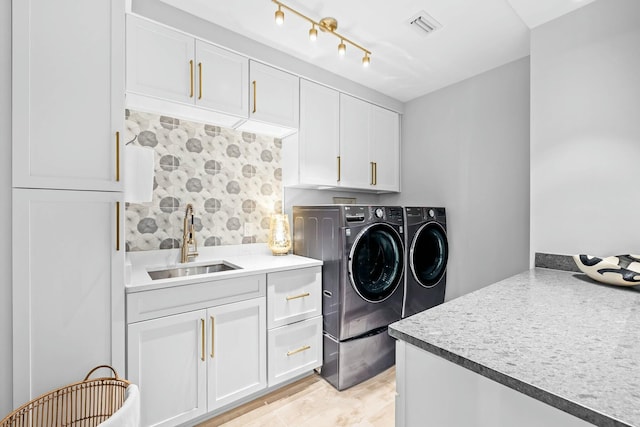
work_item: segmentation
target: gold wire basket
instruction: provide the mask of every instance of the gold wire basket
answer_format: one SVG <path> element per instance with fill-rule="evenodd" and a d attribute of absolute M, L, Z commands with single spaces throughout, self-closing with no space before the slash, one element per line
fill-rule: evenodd
<path fill-rule="evenodd" d="M 123 405 L 125 398 L 125 392 L 130 383 L 123 379 L 119 378 L 117 372 L 109 365 L 100 365 L 91 370 L 83 381 L 74 383 L 47 393 L 21 406 L 0 421 L 0 427 L 61 427 L 65 426 L 82 427 L 94 427 L 105 421 Z M 111 370 L 115 378 L 108 377 L 88 379 L 99 368 L 107 368 Z"/>

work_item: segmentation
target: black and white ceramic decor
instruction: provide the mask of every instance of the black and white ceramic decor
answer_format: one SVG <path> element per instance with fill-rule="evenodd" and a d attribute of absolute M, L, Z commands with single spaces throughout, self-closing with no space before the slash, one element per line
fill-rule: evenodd
<path fill-rule="evenodd" d="M 612 285 L 625 286 L 633 286 L 640 285 L 640 255 L 620 255 L 601 258 L 589 255 L 580 254 L 572 256 L 579 269 L 593 279 L 600 282 Z"/>

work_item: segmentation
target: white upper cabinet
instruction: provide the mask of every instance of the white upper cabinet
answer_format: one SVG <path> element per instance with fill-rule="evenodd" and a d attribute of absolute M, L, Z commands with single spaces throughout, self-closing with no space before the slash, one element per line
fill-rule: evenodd
<path fill-rule="evenodd" d="M 325 185 L 336 186 L 340 181 L 338 166 L 340 161 L 339 143 L 340 133 L 340 122 L 339 111 L 340 107 L 339 92 L 324 86 L 301 79 L 300 84 L 300 126 L 298 134 L 299 144 L 299 180 L 301 184 L 312 185 Z"/>
<path fill-rule="evenodd" d="M 228 127 L 232 127 L 248 116 L 248 84 L 249 62 L 247 58 L 202 41 L 183 33 L 135 16 L 127 15 L 127 107 L 177 116 Z"/>
<path fill-rule="evenodd" d="M 352 188 L 373 189 L 373 167 L 369 158 L 369 143 L 371 130 L 370 117 L 370 104 L 359 99 L 340 93 L 340 128 L 341 186 Z"/>
<path fill-rule="evenodd" d="M 400 160 L 399 156 L 400 152 L 400 118 L 398 114 L 392 111 L 373 105 L 370 108 L 370 121 L 371 127 L 369 155 L 370 162 L 373 162 L 374 176 L 374 187 L 379 191 L 399 191 L 400 187 L 399 181 L 400 177 L 399 165 Z"/>
<path fill-rule="evenodd" d="M 185 103 L 193 103 L 195 92 L 195 45 L 194 38 L 146 20 L 129 15 L 127 19 L 127 74 L 126 83 L 128 91 Z"/>
<path fill-rule="evenodd" d="M 361 100 L 344 94 L 340 94 L 340 128 L 341 186 L 356 189 L 362 189 L 380 192 L 388 192 L 399 191 L 400 118 L 398 114 Z"/>
<path fill-rule="evenodd" d="M 254 61 L 250 61 L 250 119 L 295 129 L 298 129 L 299 109 L 299 78 L 294 75 Z"/>
<path fill-rule="evenodd" d="M 12 2 L 12 27 L 13 31 L 12 68 L 13 89 L 12 96 L 12 136 L 13 187 L 122 191 L 122 182 L 118 180 L 118 152 L 123 142 L 117 142 L 116 132 L 122 132 L 124 125 L 124 0 L 73 1 L 21 0 Z"/>
<path fill-rule="evenodd" d="M 224 112 L 246 117 L 248 108 L 248 59 L 233 53 L 196 39 L 196 50 L 197 68 L 196 73 L 198 77 L 196 84 L 197 88 L 197 94 L 196 103 L 201 106 Z"/>

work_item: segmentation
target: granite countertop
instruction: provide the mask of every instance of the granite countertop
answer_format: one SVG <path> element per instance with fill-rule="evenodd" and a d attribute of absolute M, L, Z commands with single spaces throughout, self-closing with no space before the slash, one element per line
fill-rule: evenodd
<path fill-rule="evenodd" d="M 126 285 L 126 293 L 139 292 L 198 283 L 246 276 L 250 275 L 318 266 L 323 265 L 322 261 L 295 255 L 273 256 L 266 244 L 247 244 L 245 245 L 235 245 L 199 248 L 197 259 L 184 264 L 179 263 L 180 251 L 176 249 L 133 252 L 127 253 L 125 281 Z M 152 280 L 147 272 L 169 268 L 204 265 L 210 264 L 219 261 L 225 261 L 241 268 L 238 269 L 199 275 L 164 279 Z"/>
<path fill-rule="evenodd" d="M 504 280 L 393 324 L 389 328 L 390 335 L 407 342 L 594 424 L 602 426 L 640 426 L 640 289 L 601 285 L 577 273 L 537 268 Z"/>

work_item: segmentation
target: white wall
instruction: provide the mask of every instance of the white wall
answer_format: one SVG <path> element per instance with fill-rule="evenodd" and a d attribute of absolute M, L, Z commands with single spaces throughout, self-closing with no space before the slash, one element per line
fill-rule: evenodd
<path fill-rule="evenodd" d="M 531 252 L 570 254 L 584 253 L 603 256 L 626 253 L 640 253 L 640 227 L 639 223 L 640 197 L 640 60 L 640 2 L 636 0 L 599 0 L 576 11 L 534 29 L 531 38 Z"/>
<path fill-rule="evenodd" d="M 447 210 L 447 222 L 450 253 L 448 265 L 446 300 L 451 299 L 527 269 L 529 257 L 529 58 L 523 58 L 409 102 L 405 106 L 403 125 L 402 174 L 402 194 L 391 196 L 381 196 L 382 201 L 396 204 L 422 206 L 444 206 Z"/>
<path fill-rule="evenodd" d="M 11 270 L 12 266 L 11 247 L 11 0 L 1 0 L 0 5 L 0 95 L 0 158 L 0 237 L 0 295 L 0 419 L 12 410 L 12 277 Z"/>

